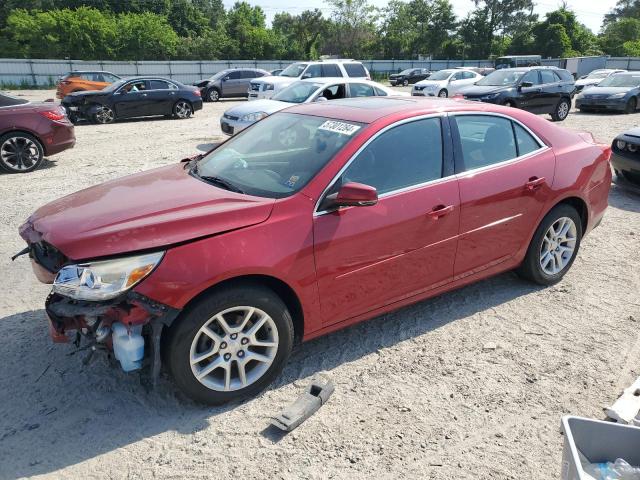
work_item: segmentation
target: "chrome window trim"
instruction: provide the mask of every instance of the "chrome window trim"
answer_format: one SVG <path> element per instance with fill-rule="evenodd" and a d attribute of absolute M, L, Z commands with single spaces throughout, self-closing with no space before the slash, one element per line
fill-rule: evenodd
<path fill-rule="evenodd" d="M 387 126 L 377 132 L 364 143 L 348 160 L 332 179 L 319 197 L 314 207 L 314 217 L 333 212 L 336 210 L 329 210 L 317 211 L 322 200 L 330 189 L 351 164 L 366 147 L 381 135 L 391 129 L 404 124 L 419 120 L 431 118 L 441 118 L 446 117 L 447 113 L 437 112 L 403 119 Z M 422 187 L 429 184 L 439 182 L 448 179 L 456 175 L 451 175 L 419 184 L 413 185 L 381 194 L 378 198 L 384 198 L 396 193 L 403 192 Z M 444 163 L 444 154 L 443 161 Z"/>
<path fill-rule="evenodd" d="M 506 165 L 517 162 L 551 149 L 547 144 L 543 141 L 527 126 L 518 120 L 505 114 L 494 112 L 470 111 L 462 111 L 460 112 L 442 112 L 429 114 L 403 119 L 388 126 L 380 130 L 358 149 L 332 179 L 319 197 L 315 204 L 313 216 L 315 217 L 334 212 L 336 210 L 328 210 L 318 211 L 319 205 L 329 189 L 333 186 L 336 181 L 364 149 L 374 140 L 379 136 L 392 128 L 412 121 L 435 117 L 476 116 L 493 116 L 503 118 L 511 121 L 522 127 L 528 133 L 529 133 L 540 146 L 540 148 L 526 154 L 511 159 L 458 173 L 421 183 L 413 185 L 381 194 L 378 198 L 382 199 L 397 194 L 450 180 L 453 178 L 463 178 Z"/>

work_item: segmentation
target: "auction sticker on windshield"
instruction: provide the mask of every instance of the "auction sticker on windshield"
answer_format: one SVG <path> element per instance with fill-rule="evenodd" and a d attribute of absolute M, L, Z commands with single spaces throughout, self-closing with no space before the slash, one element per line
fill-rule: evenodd
<path fill-rule="evenodd" d="M 350 136 L 360 129 L 360 126 L 332 120 L 328 120 L 318 127 L 319 130 L 323 130 Z"/>

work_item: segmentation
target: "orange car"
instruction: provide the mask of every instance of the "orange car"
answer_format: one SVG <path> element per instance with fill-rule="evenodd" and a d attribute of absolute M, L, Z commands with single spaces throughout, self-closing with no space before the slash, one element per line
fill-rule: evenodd
<path fill-rule="evenodd" d="M 109 72 L 101 71 L 74 71 L 62 76 L 57 84 L 57 90 L 56 95 L 60 100 L 70 93 L 79 91 L 96 90 L 101 90 L 112 83 L 122 79 L 119 76 Z"/>

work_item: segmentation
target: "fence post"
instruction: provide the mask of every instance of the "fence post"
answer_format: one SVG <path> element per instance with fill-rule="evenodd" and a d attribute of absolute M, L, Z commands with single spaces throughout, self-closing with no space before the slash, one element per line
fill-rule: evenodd
<path fill-rule="evenodd" d="M 134 63 L 136 72 L 136 76 L 139 76 L 139 71 L 138 62 L 137 59 Z"/>
<path fill-rule="evenodd" d="M 33 64 L 33 60 L 29 59 L 28 61 L 33 84 L 35 86 L 37 86 L 37 82 L 36 77 L 34 71 Z"/>
<path fill-rule="evenodd" d="M 199 64 L 199 74 L 200 80 L 203 76 L 202 62 L 200 59 Z"/>
<path fill-rule="evenodd" d="M 627 64 L 627 70 L 630 70 L 631 61 L 631 57 L 628 57 Z"/>
<path fill-rule="evenodd" d="M 171 80 L 173 75 L 171 65 L 171 61 L 168 61 L 167 65 L 168 67 L 169 73 L 169 77 Z"/>

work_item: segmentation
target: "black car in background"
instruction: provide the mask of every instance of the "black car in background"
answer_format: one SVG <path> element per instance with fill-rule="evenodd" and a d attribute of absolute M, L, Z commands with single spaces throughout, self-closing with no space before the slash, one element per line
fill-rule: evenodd
<path fill-rule="evenodd" d="M 430 76 L 431 72 L 427 69 L 423 68 L 412 68 L 404 70 L 399 73 L 389 75 L 388 81 L 392 86 L 401 85 L 406 86 L 410 84 L 414 84 L 419 81 L 426 79 Z"/>
<path fill-rule="evenodd" d="M 81 118 L 97 123 L 106 124 L 120 119 L 127 118 L 157 116 L 172 116 L 176 118 L 188 118 L 196 111 L 202 109 L 203 103 L 198 89 L 192 86 L 187 86 L 176 81 L 158 77 L 138 77 L 131 79 L 121 80 L 99 91 L 88 91 L 71 93 L 62 100 L 62 105 L 66 110 L 69 117 L 74 123 Z"/>
<path fill-rule="evenodd" d="M 631 182 L 640 186 L 640 128 L 634 128 L 617 136 L 612 143 L 612 150 L 611 163 L 617 176 L 622 177 Z"/>
<path fill-rule="evenodd" d="M 550 114 L 554 121 L 563 121 L 567 116 L 571 107 L 571 101 L 575 88 L 575 82 L 573 76 L 566 70 L 553 67 L 525 67 L 495 70 L 472 86 L 464 88 L 460 92 L 465 99 L 509 106 L 522 109 L 537 114 Z"/>
<path fill-rule="evenodd" d="M 604 79 L 597 85 L 586 88 L 576 97 L 576 106 L 581 112 L 600 111 L 617 111 L 629 114 L 636 112 L 639 103 L 638 99 L 640 96 L 640 72 L 625 72 L 614 74 Z"/>
<path fill-rule="evenodd" d="M 215 74 L 209 78 L 194 83 L 200 90 L 202 98 L 206 101 L 216 102 L 221 98 L 248 97 L 248 92 L 250 85 L 252 79 L 271 75 L 271 73 L 265 70 L 253 68 L 233 68 L 224 70 Z"/>

